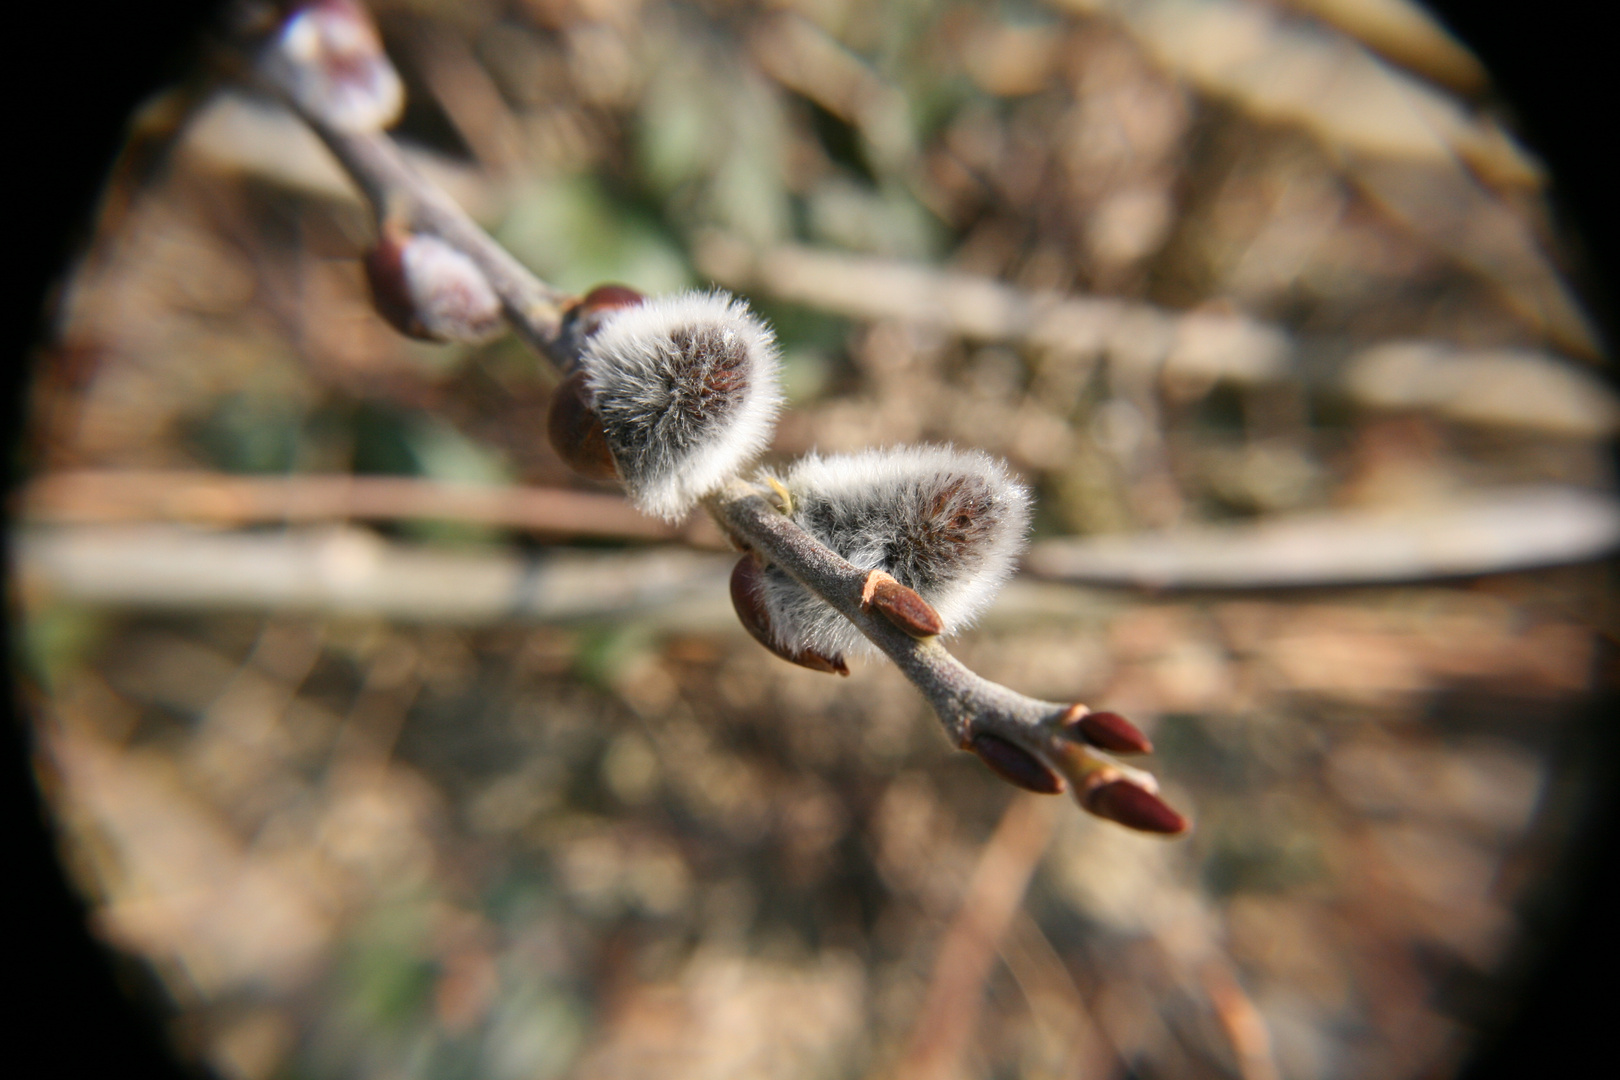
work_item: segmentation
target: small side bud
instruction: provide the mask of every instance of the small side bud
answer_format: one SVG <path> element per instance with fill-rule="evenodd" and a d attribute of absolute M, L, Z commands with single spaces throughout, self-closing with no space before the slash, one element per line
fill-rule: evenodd
<path fill-rule="evenodd" d="M 578 473 L 592 479 L 610 481 L 617 479 L 617 474 L 600 419 L 589 405 L 584 373 L 576 371 L 562 382 L 553 393 L 547 415 L 547 435 L 549 443 L 562 460 Z"/>
<path fill-rule="evenodd" d="M 717 292 L 690 292 L 633 303 L 617 303 L 621 297 L 603 295 L 601 324 L 586 338 L 580 359 L 595 412 L 601 417 L 607 442 L 628 494 L 641 510 L 675 522 L 703 497 L 736 475 L 763 451 L 773 432 L 781 397 L 777 387 L 778 353 L 773 333 L 742 302 Z"/>
<path fill-rule="evenodd" d="M 375 307 L 392 326 L 410 337 L 437 342 L 484 342 L 499 334 L 503 327 L 502 302 L 472 259 L 437 237 L 406 232 L 386 225 L 382 236 L 363 260 Z"/>
<path fill-rule="evenodd" d="M 603 284 L 594 287 L 564 311 L 560 335 L 559 351 L 566 355 L 578 356 L 583 353 L 589 340 L 599 331 L 607 318 L 620 309 L 637 306 L 645 301 L 645 295 L 634 289 L 620 284 Z"/>
<path fill-rule="evenodd" d="M 1057 794 L 1066 789 L 1064 779 L 1028 751 L 1005 739 L 989 733 L 979 733 L 970 738 L 967 748 L 977 755 L 993 772 L 1014 785 L 1041 794 Z"/>
<path fill-rule="evenodd" d="M 1076 704 L 1070 707 L 1059 722 L 1064 734 L 1068 737 L 1113 753 L 1128 754 L 1144 754 L 1152 752 L 1152 743 L 1145 734 L 1119 714 L 1107 711 L 1091 712 L 1083 705 Z"/>
<path fill-rule="evenodd" d="M 353 0 L 310 0 L 295 5 L 265 49 L 261 61 L 268 73 L 299 107 L 337 129 L 357 133 L 383 130 L 397 120 L 404 106 L 403 83 L 384 51 L 378 31 L 368 12 Z"/>
<path fill-rule="evenodd" d="M 1085 786 L 1077 795 L 1081 806 L 1090 813 L 1138 831 L 1167 835 L 1178 835 L 1187 831 L 1190 822 L 1157 795 L 1129 778 L 1111 770 L 1102 770 L 1089 777 Z"/>
<path fill-rule="evenodd" d="M 943 625 L 937 612 L 918 593 L 902 584 L 882 570 L 872 570 L 868 575 L 863 590 L 862 605 L 877 610 L 899 629 L 916 638 L 936 636 L 942 632 Z"/>
<path fill-rule="evenodd" d="M 779 642 L 762 599 L 763 572 L 753 555 L 744 555 L 735 566 L 730 581 L 731 598 L 740 622 L 758 642 L 779 657 L 797 665 L 819 671 L 847 676 L 850 672 L 841 655 L 826 656 L 809 649 L 790 650 Z"/>
<path fill-rule="evenodd" d="M 866 578 L 871 595 L 862 599 L 876 607 L 881 591 L 887 617 L 914 636 L 955 633 L 971 623 L 988 605 L 1016 565 L 1028 527 L 1031 497 L 1000 462 L 983 453 L 925 446 L 866 451 L 855 455 L 807 456 L 781 476 L 768 476 L 795 523 L 858 568 L 884 576 Z M 778 631 L 789 645 L 845 654 L 875 650 L 858 629 L 829 605 L 774 568 L 767 571 L 766 602 Z M 885 578 L 894 586 L 879 590 Z"/>

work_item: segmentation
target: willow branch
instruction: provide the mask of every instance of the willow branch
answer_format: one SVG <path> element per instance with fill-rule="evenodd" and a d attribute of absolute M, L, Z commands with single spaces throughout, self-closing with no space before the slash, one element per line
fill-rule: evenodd
<path fill-rule="evenodd" d="M 871 572 L 856 567 L 783 515 L 762 491 L 743 481 L 734 481 L 705 501 L 710 512 L 728 531 L 837 610 L 882 651 L 920 691 L 934 709 L 952 742 L 966 750 L 977 736 L 989 735 L 1006 740 L 1052 763 L 1072 779 L 1110 768 L 1156 790 L 1151 776 L 1077 743 L 1065 731 L 1066 723 L 1076 715 L 1077 705 L 1035 699 L 978 675 L 950 654 L 936 637 L 914 638 L 862 601 Z"/>
<path fill-rule="evenodd" d="M 476 264 L 500 298 L 506 316 L 517 334 L 564 374 L 572 370 L 576 359 L 562 345 L 560 333 L 564 306 L 573 297 L 538 278 L 470 218 L 448 195 L 417 172 L 386 133 L 338 131 L 317 114 L 304 110 L 266 74 L 265 80 L 319 137 L 371 206 L 379 223 L 392 220 L 413 232 L 438 237 L 464 253 Z"/>
<path fill-rule="evenodd" d="M 751 484 L 735 480 L 703 501 L 721 527 L 765 562 L 777 566 L 848 619 L 900 668 L 931 704 L 955 745 L 975 752 L 1004 778 L 1034 790 L 1057 793 L 1070 784 L 1085 809 L 1135 828 L 1164 833 L 1183 832 L 1187 822 L 1156 797 L 1157 784 L 1149 774 L 1121 764 L 1099 750 L 1077 731 L 1088 707 L 1033 699 L 975 674 L 946 651 L 935 636 L 912 636 L 870 607 L 872 573 L 856 567 L 801 529 Z M 397 225 L 438 238 L 468 256 L 489 280 L 516 332 L 566 376 L 576 367 L 578 341 L 563 332 L 563 317 L 573 298 L 540 280 L 478 226 L 442 192 L 413 170 L 387 134 L 338 130 L 319 115 L 299 107 L 294 93 L 267 71 L 262 75 L 316 132 L 371 205 L 380 225 Z"/>

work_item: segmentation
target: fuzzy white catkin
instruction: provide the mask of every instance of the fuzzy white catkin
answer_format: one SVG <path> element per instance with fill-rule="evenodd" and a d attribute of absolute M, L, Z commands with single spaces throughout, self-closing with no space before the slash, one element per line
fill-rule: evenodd
<path fill-rule="evenodd" d="M 1010 475 L 1004 463 L 984 453 L 934 445 L 865 451 L 854 455 L 808 456 L 776 479 L 792 494 L 792 520 L 860 569 L 882 569 L 916 591 L 936 609 L 948 635 L 960 631 L 979 617 L 1011 574 L 1026 543 L 1031 503 L 1029 491 Z M 875 647 L 847 620 L 776 567 L 763 574 L 765 607 L 779 643 L 792 652 L 808 647 L 825 656 L 873 652 Z"/>
<path fill-rule="evenodd" d="M 769 444 L 781 402 L 778 380 L 779 357 L 773 332 L 741 302 L 719 290 L 658 297 L 613 311 L 589 340 L 580 359 L 591 398 L 622 481 L 633 502 L 644 511 L 672 521 L 680 518 L 703 497 L 746 468 Z"/>
<path fill-rule="evenodd" d="M 479 343 L 498 335 L 503 327 L 501 302 L 486 278 L 469 257 L 449 244 L 433 236 L 417 235 L 405 241 L 400 254 L 403 280 L 416 316 L 424 330 L 441 340 Z"/>
<path fill-rule="evenodd" d="M 316 0 L 294 11 L 272 42 L 261 60 L 303 109 L 338 129 L 353 132 L 379 131 L 396 122 L 404 106 L 404 86 L 386 53 L 368 11 L 351 0 Z"/>

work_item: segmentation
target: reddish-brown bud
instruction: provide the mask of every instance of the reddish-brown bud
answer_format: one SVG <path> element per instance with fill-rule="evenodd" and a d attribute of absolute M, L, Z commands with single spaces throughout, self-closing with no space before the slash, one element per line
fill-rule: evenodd
<path fill-rule="evenodd" d="M 503 325 L 501 302 L 482 273 L 469 257 L 437 237 L 406 232 L 393 225 L 386 225 L 378 242 L 365 256 L 364 266 L 376 310 L 400 332 L 422 340 L 484 342 L 500 332 Z"/>
<path fill-rule="evenodd" d="M 1187 831 L 1190 822 L 1157 795 L 1129 779 L 1109 770 L 1096 775 L 1080 794 L 1079 800 L 1083 808 L 1093 814 L 1135 830 L 1167 835 L 1177 835 Z"/>
<path fill-rule="evenodd" d="M 607 311 L 640 304 L 645 300 L 644 294 L 631 287 L 620 284 L 609 283 L 595 286 L 580 299 L 578 310 L 585 316 L 596 317 Z"/>
<path fill-rule="evenodd" d="M 561 351 L 566 354 L 577 355 L 584 350 L 585 344 L 598 330 L 607 316 L 618 310 L 639 305 L 645 301 L 645 296 L 633 288 L 616 284 L 602 284 L 594 287 L 568 307 L 564 312 L 561 330 Z"/>
<path fill-rule="evenodd" d="M 735 566 L 730 581 L 731 598 L 740 622 L 758 642 L 778 657 L 809 669 L 848 676 L 848 669 L 842 655 L 825 656 L 809 648 L 797 652 L 788 650 L 777 641 L 764 603 L 762 583 L 764 571 L 753 555 L 744 555 Z"/>
<path fill-rule="evenodd" d="M 999 736 L 987 733 L 979 733 L 970 738 L 967 748 L 976 754 L 995 773 L 1014 785 L 1040 794 L 1057 794 L 1065 789 L 1065 780 L 1030 752 Z"/>
<path fill-rule="evenodd" d="M 562 382 L 553 393 L 547 416 L 547 435 L 550 445 L 568 465 L 583 476 L 600 480 L 613 480 L 617 478 L 615 465 L 600 418 L 590 406 L 585 374 L 577 371 Z"/>
<path fill-rule="evenodd" d="M 862 605 L 876 609 L 898 628 L 915 638 L 923 638 L 938 635 L 943 631 L 943 624 L 936 610 L 915 591 L 901 583 L 883 570 L 875 569 L 868 574 L 863 590 Z"/>
<path fill-rule="evenodd" d="M 1151 753 L 1153 748 L 1149 738 L 1125 718 L 1114 712 L 1089 712 L 1084 705 L 1072 705 L 1060 722 L 1064 735 L 1113 753 L 1128 754 Z"/>

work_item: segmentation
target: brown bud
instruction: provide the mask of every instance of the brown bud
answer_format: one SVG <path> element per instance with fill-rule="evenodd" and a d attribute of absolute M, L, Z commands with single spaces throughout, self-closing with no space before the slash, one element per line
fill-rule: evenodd
<path fill-rule="evenodd" d="M 940 634 L 944 627 L 936 610 L 916 592 L 903 584 L 881 569 L 874 569 L 869 573 L 863 586 L 862 605 L 876 609 L 898 628 L 915 638 L 924 638 Z"/>
<path fill-rule="evenodd" d="M 1113 753 L 1128 754 L 1151 753 L 1153 748 L 1150 739 L 1127 720 L 1113 711 L 1089 712 L 1083 704 L 1070 706 L 1060 722 L 1066 736 Z"/>
<path fill-rule="evenodd" d="M 409 233 L 396 224 L 385 224 L 380 240 L 365 256 L 364 267 L 376 308 L 394 328 L 411 337 L 438 342 L 484 342 L 500 332 L 503 325 L 501 302 L 471 258 L 435 236 Z"/>
<path fill-rule="evenodd" d="M 731 598 L 740 622 L 758 642 L 778 657 L 809 669 L 848 676 L 848 668 L 841 654 L 828 657 L 807 648 L 797 652 L 789 651 L 777 642 L 763 598 L 763 569 L 753 555 L 744 555 L 735 566 L 730 581 Z"/>
<path fill-rule="evenodd" d="M 583 350 L 588 339 L 597 332 L 605 318 L 614 311 L 643 303 L 645 298 L 642 293 L 627 286 L 615 284 L 596 285 L 566 309 L 562 320 L 560 349 L 564 354 L 577 355 Z"/>
<path fill-rule="evenodd" d="M 424 338 L 427 334 L 416 317 L 415 306 L 412 302 L 403 264 L 403 238 L 386 235 L 364 255 L 363 266 L 375 308 L 389 324 L 401 333 L 411 337 Z"/>
<path fill-rule="evenodd" d="M 584 371 L 577 371 L 562 381 L 553 394 L 547 416 L 547 436 L 551 446 L 568 465 L 583 476 L 600 480 L 616 480 L 617 473 L 601 420 L 590 406 Z"/>
<path fill-rule="evenodd" d="M 581 299 L 577 307 L 584 315 L 597 316 L 606 311 L 622 307 L 638 305 L 645 300 L 644 294 L 628 286 L 610 283 L 598 285 L 589 290 Z"/>
<path fill-rule="evenodd" d="M 972 735 L 967 748 L 978 755 L 990 769 L 1009 782 L 1028 790 L 1043 794 L 1054 794 L 1062 792 L 1066 786 L 1063 779 L 1030 752 L 999 736 L 987 733 Z"/>
<path fill-rule="evenodd" d="M 1129 779 L 1108 769 L 1096 775 L 1079 796 L 1082 807 L 1093 814 L 1135 830 L 1167 835 L 1181 834 L 1189 828 L 1189 822 L 1157 795 Z"/>

